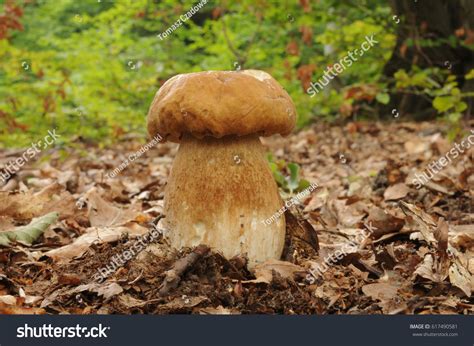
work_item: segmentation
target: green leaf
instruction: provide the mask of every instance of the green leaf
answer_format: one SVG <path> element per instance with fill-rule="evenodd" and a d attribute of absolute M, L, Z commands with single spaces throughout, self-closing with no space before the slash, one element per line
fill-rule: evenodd
<path fill-rule="evenodd" d="M 350 184 L 351 183 L 355 182 L 361 179 L 361 177 L 356 175 L 351 175 L 347 177 L 347 178 Z"/>
<path fill-rule="evenodd" d="M 451 91 L 451 95 L 455 96 L 459 96 L 461 93 L 460 89 L 458 88 L 453 88 Z"/>
<path fill-rule="evenodd" d="M 299 172 L 300 168 L 298 164 L 293 163 L 289 163 L 287 166 L 290 172 L 290 176 L 288 182 L 288 187 L 291 193 L 297 189 L 299 185 Z"/>
<path fill-rule="evenodd" d="M 472 79 L 474 79 L 474 69 L 472 69 L 465 75 L 465 79 L 467 80 Z"/>
<path fill-rule="evenodd" d="M 447 79 L 447 82 L 451 82 L 456 81 L 456 76 L 454 75 L 449 75 Z"/>
<path fill-rule="evenodd" d="M 451 96 L 439 96 L 435 98 L 433 102 L 433 106 L 440 112 L 444 112 L 454 106 L 454 98 Z"/>
<path fill-rule="evenodd" d="M 277 164 L 273 162 L 270 162 L 269 164 L 274 178 L 278 185 L 283 188 L 286 189 L 287 187 L 287 182 L 284 176 L 279 170 Z"/>
<path fill-rule="evenodd" d="M 380 103 L 384 104 L 388 104 L 390 100 L 390 98 L 389 94 L 385 93 L 378 93 L 376 96 L 376 100 Z"/>
<path fill-rule="evenodd" d="M 301 179 L 298 186 L 297 191 L 300 192 L 310 187 L 310 182 L 305 179 Z"/>
<path fill-rule="evenodd" d="M 464 102 L 460 102 L 456 104 L 455 108 L 456 112 L 459 112 L 460 113 L 467 109 L 467 104 Z"/>
<path fill-rule="evenodd" d="M 285 169 L 285 168 L 287 165 L 285 160 L 281 159 L 275 162 L 277 166 L 280 171 Z"/>
<path fill-rule="evenodd" d="M 462 114 L 460 113 L 450 113 L 448 117 L 448 121 L 454 124 L 456 124 L 461 120 L 462 116 Z"/>
<path fill-rule="evenodd" d="M 31 245 L 49 226 L 57 220 L 59 213 L 53 212 L 38 218 L 34 218 L 29 224 L 25 226 L 17 227 L 12 231 L 0 232 L 0 245 L 6 246 L 10 245 L 10 241 L 17 241 L 27 245 Z"/>

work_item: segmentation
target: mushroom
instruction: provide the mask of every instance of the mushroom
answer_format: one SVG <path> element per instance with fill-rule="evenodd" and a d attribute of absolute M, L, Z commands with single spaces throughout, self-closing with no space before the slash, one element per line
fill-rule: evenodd
<path fill-rule="evenodd" d="M 269 259 L 280 259 L 283 250 L 285 235 L 285 222 L 284 215 L 272 218 L 272 222 L 265 222 L 282 208 L 283 204 L 265 156 L 265 150 L 258 136 L 269 136 L 275 134 L 288 135 L 294 127 L 296 119 L 296 109 L 288 93 L 266 72 L 255 70 L 237 71 L 212 71 L 177 75 L 166 82 L 155 95 L 148 114 L 148 131 L 151 136 L 161 135 L 162 139 L 180 143 L 165 190 L 164 215 L 163 223 L 172 246 L 179 249 L 205 244 L 218 251 L 228 258 L 241 254 L 247 255 L 250 267 Z"/>

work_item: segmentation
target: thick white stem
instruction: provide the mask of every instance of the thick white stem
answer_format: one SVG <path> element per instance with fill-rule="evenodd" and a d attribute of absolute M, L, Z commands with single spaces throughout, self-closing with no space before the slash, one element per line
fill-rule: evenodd
<path fill-rule="evenodd" d="M 228 258 L 241 254 L 247 254 L 250 267 L 271 258 L 280 259 L 284 244 L 285 232 L 284 214 L 270 222 L 264 222 L 281 209 L 282 203 L 277 187 L 268 165 L 263 147 L 257 135 L 240 137 L 230 136 L 219 139 L 207 138 L 200 140 L 190 137 L 183 139 L 172 168 L 165 194 L 165 225 L 168 230 L 171 243 L 176 248 L 188 247 L 205 244 L 220 252 Z"/>

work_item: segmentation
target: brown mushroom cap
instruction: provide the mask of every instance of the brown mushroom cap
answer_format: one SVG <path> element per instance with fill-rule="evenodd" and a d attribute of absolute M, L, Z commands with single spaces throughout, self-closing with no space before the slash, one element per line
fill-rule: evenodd
<path fill-rule="evenodd" d="M 148 131 L 151 136 L 159 135 L 165 140 L 179 142 L 183 134 L 189 134 L 200 139 L 208 135 L 217 138 L 229 135 L 242 136 L 252 134 L 257 134 L 261 136 L 269 136 L 275 134 L 288 135 L 294 127 L 296 120 L 296 109 L 288 93 L 267 72 L 256 70 L 245 70 L 241 71 L 214 71 L 184 74 L 178 75 L 168 80 L 156 93 L 148 114 Z"/>

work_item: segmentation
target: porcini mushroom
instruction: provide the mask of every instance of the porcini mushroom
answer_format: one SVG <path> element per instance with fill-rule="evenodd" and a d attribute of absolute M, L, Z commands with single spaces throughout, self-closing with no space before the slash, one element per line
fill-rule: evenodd
<path fill-rule="evenodd" d="M 148 131 L 151 136 L 160 135 L 163 139 L 180 143 L 165 190 L 164 225 L 171 243 L 175 248 L 192 247 L 204 243 L 229 258 L 239 254 L 246 255 L 251 266 L 269 259 L 279 259 L 284 246 L 285 230 L 285 220 L 283 214 L 273 222 L 263 222 L 280 210 L 283 204 L 265 156 L 265 151 L 259 137 L 277 134 L 288 135 L 294 127 L 296 119 L 296 110 L 288 93 L 266 72 L 255 70 L 237 71 L 212 71 L 177 75 L 166 82 L 156 93 L 148 114 Z"/>

